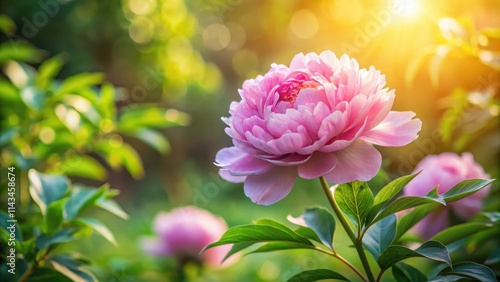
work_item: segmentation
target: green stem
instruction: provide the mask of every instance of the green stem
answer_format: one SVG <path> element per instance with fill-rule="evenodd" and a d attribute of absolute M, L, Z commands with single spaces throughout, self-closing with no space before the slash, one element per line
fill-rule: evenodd
<path fill-rule="evenodd" d="M 381 271 L 378 276 L 376 282 L 382 281 L 381 280 L 382 276 L 384 273 L 384 271 Z"/>
<path fill-rule="evenodd" d="M 36 269 L 41 260 L 45 259 L 49 252 L 49 248 L 45 249 L 44 250 L 40 256 L 40 260 L 35 257 L 35 259 L 34 261 L 23 274 L 19 279 L 18 282 L 24 282 L 28 280 L 28 279 L 31 275 Z"/>
<path fill-rule="evenodd" d="M 363 281 L 368 282 L 368 281 L 358 269 L 348 261 L 338 254 L 336 253 L 335 253 L 332 255 L 341 261 L 354 271 Z"/>
<path fill-rule="evenodd" d="M 321 248 L 316 247 L 315 250 L 319 251 L 338 259 L 339 260 L 356 273 L 364 282 L 368 282 L 368 281 L 358 269 L 348 261 L 336 252 L 332 250 L 333 251 L 328 251 Z"/>
<path fill-rule="evenodd" d="M 365 253 L 363 248 L 361 239 L 358 240 L 355 234 L 350 227 L 347 221 L 335 200 L 328 184 L 325 178 L 321 175 L 320 180 L 323 189 L 335 213 L 341 224 L 345 230 L 350 239 L 353 243 L 359 256 L 368 278 L 368 281 L 372 282 L 376 281 L 374 276 L 371 270 Z"/>

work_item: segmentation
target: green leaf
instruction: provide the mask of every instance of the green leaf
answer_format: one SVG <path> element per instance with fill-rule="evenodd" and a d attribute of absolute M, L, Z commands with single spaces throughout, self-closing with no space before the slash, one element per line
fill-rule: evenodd
<path fill-rule="evenodd" d="M 320 207 L 314 208 L 307 208 L 303 216 L 305 224 L 309 227 L 316 233 L 323 243 L 333 249 L 333 239 L 335 228 L 335 220 L 332 214 L 325 209 Z"/>
<path fill-rule="evenodd" d="M 97 109 L 93 105 L 91 101 L 97 99 L 93 96 L 90 100 L 88 95 L 81 95 L 65 94 L 61 100 L 68 108 L 73 110 L 77 112 L 81 118 L 81 120 L 84 124 L 89 125 L 94 129 L 100 128 L 101 124 L 101 117 Z"/>
<path fill-rule="evenodd" d="M 127 171 L 136 179 L 140 179 L 144 176 L 144 172 L 141 159 L 139 155 L 135 149 L 129 145 L 120 141 L 112 139 L 103 139 L 95 144 L 94 148 L 97 152 L 101 154 L 111 167 L 116 169 L 120 164 L 124 166 Z"/>
<path fill-rule="evenodd" d="M 8 241 L 10 237 L 10 233 L 5 229 L 4 228 L 0 228 L 0 238 L 1 242 L 7 245 Z"/>
<path fill-rule="evenodd" d="M 488 218 L 489 221 L 490 219 L 490 222 L 495 223 L 499 221 L 500 221 L 500 212 L 482 212 L 481 214 Z"/>
<path fill-rule="evenodd" d="M 289 282 L 309 282 L 322 280 L 327 279 L 331 279 L 345 281 L 349 281 L 347 278 L 340 274 L 334 271 L 327 269 L 317 269 L 313 270 L 310 270 L 304 271 L 295 275 L 287 280 Z"/>
<path fill-rule="evenodd" d="M 240 251 L 253 245 L 255 243 L 250 243 L 247 242 L 243 243 L 237 243 L 233 244 L 230 250 L 226 255 L 222 261 L 222 263 L 228 259 L 230 257 L 236 253 Z"/>
<path fill-rule="evenodd" d="M 485 261 L 484 263 L 487 265 L 491 265 L 496 264 L 500 262 L 500 247 L 495 247 L 495 248 L 488 257 Z"/>
<path fill-rule="evenodd" d="M 164 135 L 154 130 L 147 128 L 143 128 L 132 131 L 124 133 L 136 138 L 142 141 L 146 144 L 160 153 L 164 153 L 170 150 L 170 146 L 167 140 Z"/>
<path fill-rule="evenodd" d="M 122 157 L 123 164 L 125 168 L 131 175 L 133 177 L 136 179 L 140 179 L 144 177 L 144 172 L 141 158 L 137 152 L 133 147 L 129 145 L 124 143 L 118 151 L 119 151 Z"/>
<path fill-rule="evenodd" d="M 385 205 L 401 192 L 401 191 L 410 181 L 416 177 L 419 173 L 415 174 L 401 177 L 396 179 L 392 181 L 380 190 L 374 198 L 373 206 L 370 211 L 366 219 L 366 224 L 369 224 L 375 216 L 383 207 Z"/>
<path fill-rule="evenodd" d="M 301 236 L 286 226 L 280 223 L 270 219 L 261 219 L 254 221 L 255 224 L 262 225 L 266 225 L 274 227 L 279 229 L 287 233 L 297 241 L 306 244 L 310 244 L 310 242 L 308 239 Z"/>
<path fill-rule="evenodd" d="M 314 247 L 310 246 L 304 246 L 304 245 L 300 243 L 286 242 L 269 242 L 252 251 L 246 254 L 256 253 L 269 252 L 280 250 L 297 249 L 314 249 Z"/>
<path fill-rule="evenodd" d="M 130 217 L 128 215 L 114 200 L 108 199 L 101 199 L 97 202 L 97 206 L 110 212 L 113 214 L 126 220 Z"/>
<path fill-rule="evenodd" d="M 445 205 L 446 205 L 446 202 L 443 196 L 439 195 L 438 188 L 439 190 L 439 186 L 436 186 L 436 187 L 427 193 L 426 197 L 434 199 L 440 203 L 440 204 Z"/>
<path fill-rule="evenodd" d="M 457 201 L 466 197 L 474 193 L 483 188 L 495 180 L 473 179 L 469 180 L 465 180 L 459 183 L 446 192 L 442 194 L 443 198 L 445 199 L 446 203 Z"/>
<path fill-rule="evenodd" d="M 396 281 L 401 282 L 424 282 L 428 281 L 427 277 L 417 269 L 411 266 L 412 265 L 405 264 L 401 262 L 399 262 L 394 265 L 393 264 L 392 271 L 393 275 Z"/>
<path fill-rule="evenodd" d="M 118 245 L 112 233 L 103 223 L 98 220 L 94 218 L 77 218 L 75 221 L 84 225 L 87 226 L 91 227 L 92 229 L 103 237 L 111 243 L 116 246 L 118 246 Z"/>
<path fill-rule="evenodd" d="M 56 255 L 58 256 L 53 256 L 49 259 L 55 269 L 66 276 L 74 281 L 97 282 L 97 280 L 92 273 L 82 267 L 80 262 L 69 256 L 65 255 Z"/>
<path fill-rule="evenodd" d="M 402 246 L 394 245 L 388 247 L 380 256 L 377 261 L 382 271 L 384 271 L 389 268 L 396 263 L 405 259 L 415 257 L 423 257 L 437 261 L 444 262 L 451 266 L 451 260 L 447 248 L 442 244 L 438 242 L 434 241 L 428 241 L 423 244 L 415 250 Z"/>
<path fill-rule="evenodd" d="M 408 196 L 404 197 L 400 197 L 382 209 L 373 220 L 371 223 L 372 224 L 380 220 L 389 215 L 400 211 L 419 206 L 431 203 L 437 203 L 442 204 L 442 202 L 438 199 L 433 198 L 425 196 Z"/>
<path fill-rule="evenodd" d="M 103 181 L 106 179 L 107 173 L 105 168 L 98 161 L 91 157 L 87 155 L 76 155 L 69 158 L 64 159 L 59 166 L 61 173 L 66 175 L 77 176 L 98 180 Z"/>
<path fill-rule="evenodd" d="M 497 224 L 494 228 L 490 228 L 482 231 L 478 233 L 472 235 L 465 240 L 464 246 L 469 250 L 483 249 L 483 250 L 488 252 L 493 250 L 488 248 L 488 244 L 491 243 L 495 244 L 498 242 L 498 238 L 500 238 L 500 229 Z"/>
<path fill-rule="evenodd" d="M 465 279 L 464 277 L 456 275 L 452 275 L 444 276 L 439 275 L 427 281 L 430 282 L 456 282 L 454 281 L 463 282 L 467 282 L 471 280 L 469 279 Z"/>
<path fill-rule="evenodd" d="M 404 234 L 412 227 L 430 213 L 440 206 L 442 205 L 438 203 L 433 203 L 429 204 L 423 205 L 416 208 L 401 218 L 398 223 L 396 236 L 393 240 L 398 240 Z"/>
<path fill-rule="evenodd" d="M 24 257 L 28 256 L 31 252 L 32 253 L 36 246 L 36 238 L 34 237 L 32 237 L 28 239 L 20 242 L 16 242 L 16 249 L 19 253 L 24 255 Z"/>
<path fill-rule="evenodd" d="M 318 236 L 315 231 L 308 227 L 302 226 L 300 226 L 294 230 L 296 233 L 308 239 L 313 240 L 319 243 L 322 243 L 321 239 Z"/>
<path fill-rule="evenodd" d="M 44 216 L 44 232 L 49 235 L 54 233 L 59 230 L 63 223 L 64 219 L 64 206 L 66 203 L 68 198 L 64 198 L 59 200 L 58 200 L 51 203 L 47 206 L 47 210 Z"/>
<path fill-rule="evenodd" d="M 99 189 L 82 185 L 80 184 L 75 184 L 72 188 L 72 192 L 65 206 L 66 213 L 68 219 L 72 219 L 89 207 L 96 204 L 100 197 L 102 197 L 109 188 L 108 184 L 102 185 Z"/>
<path fill-rule="evenodd" d="M 44 93 L 37 88 L 30 86 L 26 86 L 28 87 L 23 87 L 21 90 L 21 97 L 26 106 L 33 110 L 38 111 L 39 111 L 43 108 L 45 99 Z"/>
<path fill-rule="evenodd" d="M 5 42 L 0 43 L 0 64 L 4 65 L 3 64 L 8 61 L 18 61 L 32 63 L 38 62 L 43 58 L 44 52 L 34 47 L 28 43 L 24 41 L 16 40 L 3 41 Z"/>
<path fill-rule="evenodd" d="M 14 33 L 16 28 L 16 25 L 12 19 L 6 15 L 0 14 L 0 29 L 3 33 L 8 35 Z"/>
<path fill-rule="evenodd" d="M 40 208 L 43 214 L 45 214 L 48 205 L 62 198 L 66 193 L 69 187 L 68 181 L 66 177 L 59 175 L 51 175 L 38 172 L 32 168 L 28 173 L 28 178 L 30 183 L 29 190 L 31 195 L 33 199 L 37 204 Z"/>
<path fill-rule="evenodd" d="M 351 220 L 355 225 L 361 228 L 365 218 L 372 207 L 374 202 L 374 198 L 372 193 L 366 182 L 354 181 L 349 183 L 343 184 L 339 184 L 335 190 L 334 195 L 337 202 L 340 208 Z"/>
<path fill-rule="evenodd" d="M 0 77 L 0 97 L 2 101 L 2 111 L 5 111 L 5 114 L 7 114 L 7 110 L 14 111 L 18 114 L 25 112 L 24 104 L 22 101 L 20 93 L 20 89 L 18 88 L 9 81 L 5 80 Z M 7 143 L 11 141 L 11 139 L 7 139 L 6 142 L 2 138 L 0 142 L 2 143 Z M 4 128 L 1 133 L 3 136 L 4 132 L 9 128 Z M 15 128 L 14 126 L 11 128 Z"/>
<path fill-rule="evenodd" d="M 37 267 L 34 271 L 29 277 L 27 281 L 28 282 L 45 282 L 49 281 L 54 282 L 70 282 L 74 281 L 64 275 L 56 270 L 52 268 L 44 267 Z"/>
<path fill-rule="evenodd" d="M 6 145 L 12 141 L 14 136 L 17 135 L 20 130 L 20 128 L 18 127 L 13 127 L 8 129 L 0 131 L 0 146 L 2 146 Z"/>
<path fill-rule="evenodd" d="M 7 233 L 9 227 L 13 224 L 15 225 L 15 231 L 14 229 L 15 237 L 16 241 L 22 241 L 21 230 L 19 224 L 16 222 L 13 223 L 8 221 L 9 220 L 13 219 L 11 218 L 10 218 L 8 214 L 3 211 L 0 211 L 0 227 L 2 227 Z M 8 232 L 9 236 L 10 238 L 10 232 Z"/>
<path fill-rule="evenodd" d="M 450 203 L 464 198 L 474 193 L 483 188 L 492 182 L 492 180 L 471 179 L 473 180 L 466 180 L 459 183 L 445 193 L 440 196 L 446 203 Z M 436 203 L 432 203 L 421 206 L 418 207 L 409 213 L 402 217 L 400 221 L 399 221 L 397 234 L 395 240 L 397 240 L 412 227 L 423 218 L 434 210 L 439 206 L 438 201 Z"/>
<path fill-rule="evenodd" d="M 242 225 L 240 226 L 232 227 L 225 232 L 219 241 L 212 243 L 203 249 L 208 249 L 217 246 L 228 244 L 245 243 L 260 243 L 277 241 L 288 242 L 293 242 L 303 244 L 305 247 L 310 246 L 315 246 L 309 241 L 302 237 L 294 236 L 287 232 L 273 226 L 267 225 Z"/>
<path fill-rule="evenodd" d="M 439 272 L 439 275 L 444 276 L 450 275 L 463 277 L 473 279 L 484 282 L 496 282 L 497 280 L 493 271 L 489 268 L 483 265 L 473 262 L 460 262 L 453 265 L 453 267 L 448 267 Z"/>
<path fill-rule="evenodd" d="M 64 94 L 81 91 L 84 88 L 88 88 L 89 86 L 93 86 L 102 82 L 103 78 L 104 77 L 102 73 L 82 73 L 66 78 L 61 84 L 56 95 Z"/>
<path fill-rule="evenodd" d="M 99 112 L 104 119 L 113 120 L 114 121 L 116 108 L 115 107 L 115 88 L 110 84 L 104 84 L 101 88 L 100 102 L 96 106 Z M 107 130 L 102 130 L 105 131 Z"/>
<path fill-rule="evenodd" d="M 453 103 L 450 108 L 446 109 L 446 110 L 442 115 L 439 124 L 440 136 L 441 140 L 447 142 L 451 140 L 453 136 L 453 132 L 462 119 L 462 116 L 465 112 L 469 106 L 469 92 L 465 89 L 461 88 L 457 88 L 453 90 L 450 96 L 453 101 Z"/>
<path fill-rule="evenodd" d="M 36 77 L 35 84 L 42 89 L 46 89 L 50 84 L 51 80 L 53 80 L 59 72 L 63 64 L 63 55 L 59 55 L 51 58 L 42 63 L 38 69 L 38 73 Z"/>
<path fill-rule="evenodd" d="M 429 240 L 438 241 L 446 245 L 452 243 L 461 239 L 475 234 L 479 232 L 490 228 L 494 226 L 494 225 L 488 223 L 476 222 L 469 222 L 449 227 L 435 235 Z"/>
<path fill-rule="evenodd" d="M 45 249 L 54 244 L 57 244 L 72 241 L 78 239 L 71 235 L 76 231 L 73 229 L 66 228 L 59 231 L 52 235 L 48 235 L 42 234 L 41 235 L 37 237 L 36 242 L 37 249 Z"/>
<path fill-rule="evenodd" d="M 188 124 L 190 119 L 188 115 L 182 112 L 172 109 L 165 109 L 157 107 L 153 104 L 142 104 L 128 107 L 123 110 L 119 119 L 118 127 L 121 132 L 131 132 L 146 127 L 164 128 L 168 127 L 186 125 Z"/>
<path fill-rule="evenodd" d="M 377 260 L 382 252 L 388 247 L 390 246 L 396 234 L 397 226 L 397 218 L 395 214 L 392 214 L 373 225 L 367 230 L 363 237 L 362 241 L 363 245 L 368 252 L 372 255 L 375 260 Z"/>

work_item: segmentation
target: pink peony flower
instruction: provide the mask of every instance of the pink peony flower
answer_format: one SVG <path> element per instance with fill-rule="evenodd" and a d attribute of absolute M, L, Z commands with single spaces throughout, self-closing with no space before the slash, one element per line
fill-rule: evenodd
<path fill-rule="evenodd" d="M 439 184 L 438 193 L 443 194 L 461 181 L 469 179 L 486 179 L 490 176 L 485 173 L 482 167 L 474 161 L 473 156 L 469 153 L 464 153 L 460 156 L 454 153 L 444 153 L 437 155 L 429 155 L 420 161 L 414 170 L 414 173 L 420 171 L 422 172 L 412 180 L 404 189 L 404 195 L 409 196 L 424 196 Z M 447 207 L 440 207 L 417 224 L 412 230 L 421 235 L 424 241 L 446 228 L 449 224 L 449 210 L 453 212 L 459 217 L 463 219 L 468 219 L 479 213 L 482 209 L 483 205 L 483 199 L 487 196 L 490 186 L 488 186 L 461 200 L 448 204 Z"/>
<path fill-rule="evenodd" d="M 175 257 L 181 261 L 192 260 L 201 262 L 205 262 L 213 266 L 218 266 L 231 248 L 231 245 L 225 245 L 209 249 L 201 254 L 199 253 L 205 246 L 218 240 L 227 229 L 227 225 L 223 219 L 214 215 L 207 211 L 193 206 L 188 206 L 174 209 L 170 212 L 163 212 L 157 215 L 154 221 L 154 230 L 158 237 L 156 238 L 143 238 L 140 243 L 142 249 L 146 252 L 154 256 L 170 256 Z"/>
<path fill-rule="evenodd" d="M 422 121 L 412 118 L 416 115 L 412 112 L 402 112 L 390 111 L 395 97 L 394 90 L 385 89 L 385 77 L 374 68 L 360 69 L 357 62 L 344 54 L 339 60 L 332 51 L 325 51 L 319 55 L 312 53 L 305 55 L 301 53 L 294 57 L 289 67 L 282 65 L 273 64 L 267 74 L 244 82 L 240 93 L 241 101 L 230 104 L 230 117 L 222 119 L 228 126 L 225 131 L 233 140 L 234 147 L 222 148 L 216 155 L 216 164 L 221 167 L 220 174 L 224 179 L 233 182 L 244 182 L 244 192 L 255 203 L 268 205 L 276 202 L 288 195 L 298 176 L 309 179 L 325 176 L 327 180 L 336 183 L 343 183 L 355 180 L 370 180 L 381 167 L 381 154 L 371 145 L 390 146 L 403 146 L 416 139 Z"/>

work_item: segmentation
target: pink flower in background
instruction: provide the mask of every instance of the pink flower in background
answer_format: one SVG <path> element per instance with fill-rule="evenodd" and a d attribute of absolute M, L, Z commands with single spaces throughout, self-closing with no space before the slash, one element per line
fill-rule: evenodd
<path fill-rule="evenodd" d="M 267 74 L 244 82 L 240 93 L 241 101 L 231 103 L 229 112 L 231 116 L 222 120 L 228 125 L 226 132 L 233 140 L 234 147 L 222 148 L 216 155 L 216 164 L 221 167 L 220 174 L 224 179 L 234 182 L 244 182 L 244 192 L 255 203 L 267 205 L 277 202 L 289 193 L 298 177 L 309 179 L 325 176 L 327 180 L 336 183 L 343 183 L 355 180 L 370 180 L 381 167 L 381 154 L 371 145 L 390 146 L 403 146 L 416 139 L 421 126 L 421 120 L 413 118 L 415 113 L 390 111 L 395 97 L 394 90 L 385 89 L 385 76 L 374 68 L 360 69 L 357 62 L 344 54 L 339 60 L 332 51 L 326 51 L 318 55 L 314 53 L 296 55 L 289 66 L 273 64 Z"/>
<path fill-rule="evenodd" d="M 154 256 L 168 256 L 175 257 L 181 261 L 189 260 L 193 260 L 207 263 L 213 266 L 219 266 L 222 260 L 231 248 L 231 244 L 212 248 L 200 254 L 200 252 L 205 246 L 218 240 L 227 229 L 227 225 L 223 219 L 214 215 L 207 211 L 193 206 L 177 208 L 169 212 L 163 212 L 158 214 L 154 221 L 154 228 L 157 238 L 145 238 L 140 241 L 141 248 L 146 252 Z"/>
<path fill-rule="evenodd" d="M 421 173 L 417 176 L 405 187 L 404 192 L 405 196 L 424 196 L 439 184 L 438 193 L 443 194 L 461 181 L 469 179 L 486 179 L 490 176 L 485 173 L 482 167 L 474 161 L 473 156 L 469 153 L 464 153 L 460 156 L 454 153 L 444 153 L 437 155 L 429 155 L 423 159 L 415 168 L 414 173 L 421 171 Z M 482 209 L 483 205 L 483 199 L 487 196 L 490 185 L 461 200 L 448 204 L 447 207 L 441 207 L 426 217 L 412 229 L 419 234 L 426 240 L 446 228 L 449 224 L 449 210 L 453 211 L 457 216 L 463 219 L 468 219 L 479 213 Z"/>

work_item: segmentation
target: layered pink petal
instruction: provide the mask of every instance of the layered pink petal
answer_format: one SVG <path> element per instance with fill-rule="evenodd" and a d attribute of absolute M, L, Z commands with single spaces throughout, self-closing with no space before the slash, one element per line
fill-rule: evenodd
<path fill-rule="evenodd" d="M 337 184 L 344 183 L 356 180 L 367 181 L 374 177 L 380 168 L 381 164 L 381 154 L 369 144 L 361 140 L 357 140 L 348 147 L 335 153 L 337 160 L 337 165 L 332 171 L 325 175 L 326 179 L 329 181 Z"/>
<path fill-rule="evenodd" d="M 313 179 L 321 176 L 326 174 L 334 169 L 337 163 L 337 160 L 333 153 L 325 153 L 315 152 L 312 156 L 306 163 L 299 165 L 298 169 L 298 173 L 300 177 L 307 179 Z"/>
<path fill-rule="evenodd" d="M 289 66 L 273 64 L 267 73 L 245 81 L 240 92 L 241 102 L 231 103 L 229 112 L 231 116 L 222 120 L 227 124 L 226 133 L 232 138 L 235 148 L 222 150 L 216 155 L 217 163 L 221 168 L 221 176 L 230 181 L 245 181 L 245 191 L 250 198 L 258 203 L 269 204 L 280 199 L 289 192 L 297 176 L 309 179 L 325 175 L 333 182 L 342 183 L 354 180 L 367 180 L 374 176 L 380 167 L 381 161 L 380 155 L 369 143 L 385 146 L 400 146 L 408 143 L 416 138 L 421 125 L 419 121 L 411 120 L 414 114 L 391 112 L 395 95 L 393 90 L 385 88 L 385 77 L 376 68 L 360 69 L 357 61 L 344 54 L 339 59 L 332 51 L 325 51 L 319 55 L 314 53 L 296 55 Z M 276 181 L 270 176 L 277 176 L 277 171 L 284 171 L 285 177 L 279 176 Z"/>
<path fill-rule="evenodd" d="M 297 178 L 297 169 L 294 167 L 276 167 L 273 169 L 260 175 L 251 175 L 246 178 L 244 186 L 245 195 L 251 199 L 255 203 L 263 205 L 270 205 L 284 198 L 291 190 Z"/>
<path fill-rule="evenodd" d="M 418 119 L 412 119 L 416 114 L 412 112 L 401 112 L 391 111 L 383 121 L 372 129 L 364 133 L 360 138 L 373 144 L 384 146 L 403 146 L 411 142 L 416 139 L 421 128 L 422 122 Z"/>
<path fill-rule="evenodd" d="M 234 147 L 227 147 L 219 150 L 216 155 L 215 160 L 216 164 L 219 166 L 224 167 L 229 165 L 240 158 L 244 153 L 239 150 L 238 148 Z"/>
<path fill-rule="evenodd" d="M 270 170 L 273 166 L 272 164 L 263 160 L 242 152 L 236 147 L 230 147 L 228 148 L 224 148 L 219 151 L 216 156 L 216 160 L 217 164 L 221 166 L 226 170 L 230 172 L 234 176 L 243 176 L 255 174 L 259 174 Z"/>
<path fill-rule="evenodd" d="M 233 175 L 226 169 L 220 169 L 219 172 L 219 176 L 225 180 L 235 183 L 242 183 L 245 181 L 246 177 L 247 176 L 237 176 Z"/>
<path fill-rule="evenodd" d="M 280 166 L 294 166 L 299 165 L 306 162 L 307 161 L 311 158 L 311 155 L 292 154 L 282 157 L 277 157 L 279 158 L 273 157 L 269 158 L 265 157 L 263 158 L 267 161 L 273 164 Z"/>
<path fill-rule="evenodd" d="M 324 152 L 332 152 L 342 150 L 347 147 L 349 146 L 361 136 L 366 125 L 366 120 L 365 123 L 361 124 L 358 126 L 346 132 L 344 132 L 337 137 L 334 141 L 329 144 L 326 145 L 319 150 L 319 151 Z"/>

